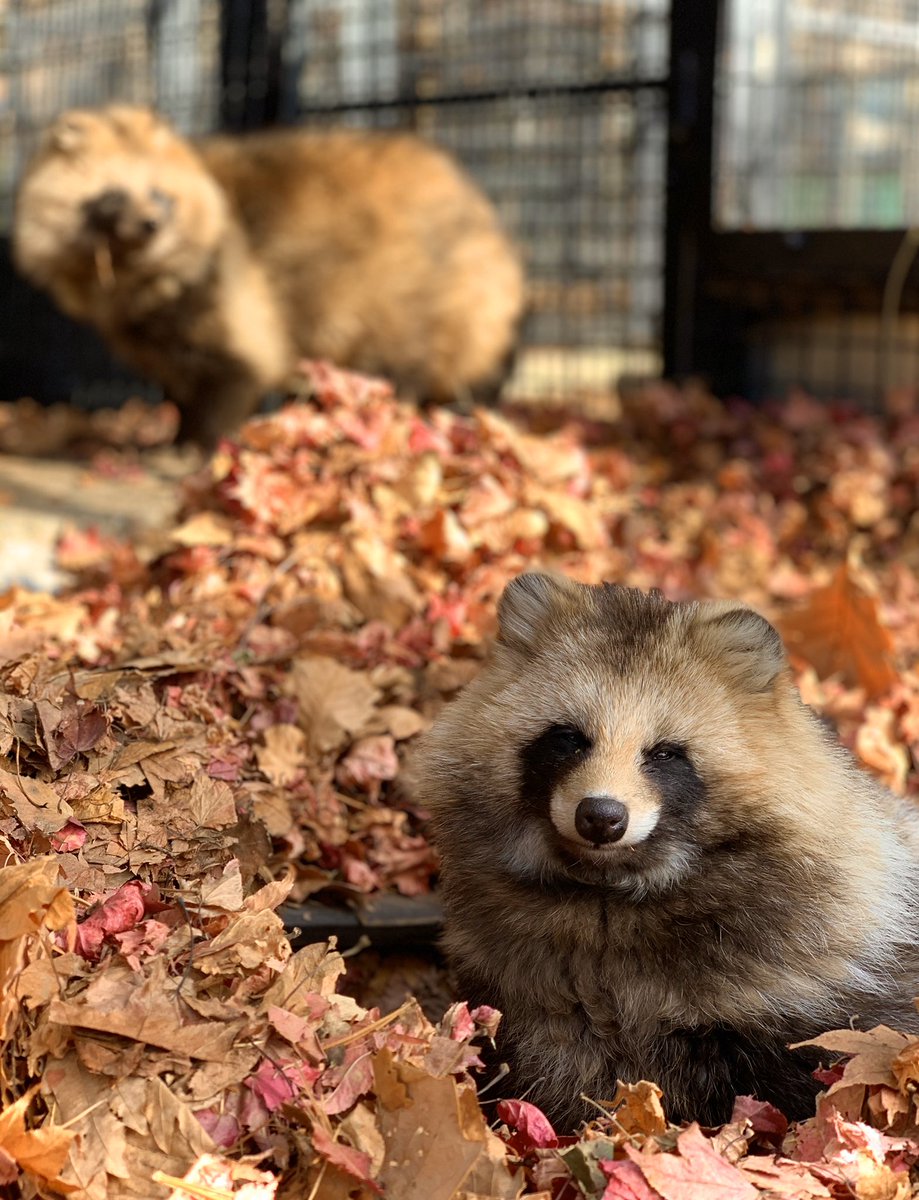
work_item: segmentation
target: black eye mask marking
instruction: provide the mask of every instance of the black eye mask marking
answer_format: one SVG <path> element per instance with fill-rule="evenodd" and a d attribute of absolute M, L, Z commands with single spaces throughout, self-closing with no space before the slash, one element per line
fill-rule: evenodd
<path fill-rule="evenodd" d="M 646 777 L 660 794 L 664 819 L 688 817 L 702 802 L 705 796 L 705 784 L 695 769 L 685 746 L 671 742 L 658 742 L 644 751 L 642 757 L 642 768 Z"/>
<path fill-rule="evenodd" d="M 548 727 L 520 750 L 521 775 L 520 802 L 526 812 L 541 816 L 548 816 L 552 794 L 571 771 L 584 762 L 593 749 L 592 739 L 576 725 L 559 723 Z M 662 810 L 661 826 L 680 825 L 704 802 L 706 789 L 690 758 L 687 748 L 679 743 L 663 741 L 650 746 L 642 753 L 642 769 L 649 783 L 660 795 Z"/>
<path fill-rule="evenodd" d="M 552 793 L 561 781 L 578 765 L 584 761 L 591 751 L 593 742 L 578 726 L 568 724 L 551 725 L 520 750 L 521 776 L 521 802 L 528 811 L 547 816 Z"/>

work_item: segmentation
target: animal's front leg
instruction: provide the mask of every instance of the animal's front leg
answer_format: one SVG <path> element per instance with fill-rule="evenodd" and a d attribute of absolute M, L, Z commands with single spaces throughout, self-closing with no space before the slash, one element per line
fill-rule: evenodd
<path fill-rule="evenodd" d="M 256 411 L 261 397 L 257 384 L 245 375 L 237 379 L 205 379 L 176 399 L 180 409 L 179 442 L 194 442 L 207 452 L 212 452 L 221 436 L 234 434 L 241 424 Z"/>

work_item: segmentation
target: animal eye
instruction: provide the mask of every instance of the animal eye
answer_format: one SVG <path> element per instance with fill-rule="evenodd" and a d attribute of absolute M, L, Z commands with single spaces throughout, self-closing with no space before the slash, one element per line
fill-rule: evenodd
<path fill-rule="evenodd" d="M 590 740 L 584 732 L 574 726 L 561 724 L 549 727 L 544 736 L 558 754 L 573 755 L 586 751 L 590 746 Z"/>
<path fill-rule="evenodd" d="M 657 763 L 668 763 L 687 759 L 687 754 L 685 748 L 671 743 L 659 743 L 646 752 L 644 756 L 646 762 Z"/>

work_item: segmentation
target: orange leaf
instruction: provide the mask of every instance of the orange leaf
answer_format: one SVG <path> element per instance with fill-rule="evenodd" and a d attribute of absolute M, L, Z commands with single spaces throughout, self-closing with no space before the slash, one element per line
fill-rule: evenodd
<path fill-rule="evenodd" d="M 59 1174 L 67 1162 L 71 1143 L 76 1136 L 73 1131 L 54 1127 L 26 1129 L 26 1113 L 38 1088 L 36 1086 L 0 1113 L 0 1149 L 24 1171 L 29 1172 L 54 1185 L 60 1185 Z"/>
<path fill-rule="evenodd" d="M 894 648 L 892 638 L 879 621 L 877 601 L 860 588 L 851 576 L 847 565 L 842 564 L 829 586 L 813 591 L 801 608 L 787 616 L 781 623 L 781 631 L 791 652 L 814 667 L 821 679 L 838 674 L 846 685 L 864 688 L 869 699 L 878 698 L 899 680 L 891 661 Z"/>

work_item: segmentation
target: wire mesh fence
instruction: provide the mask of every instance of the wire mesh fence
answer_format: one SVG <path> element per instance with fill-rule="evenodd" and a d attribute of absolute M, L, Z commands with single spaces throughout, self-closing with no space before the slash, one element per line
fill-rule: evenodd
<path fill-rule="evenodd" d="M 8 226 L 16 180 L 44 128 L 62 109 L 97 105 L 115 100 L 138 104 L 155 104 L 187 134 L 204 133 L 216 127 L 221 91 L 219 48 L 219 4 L 215 0 L 39 0 L 31 3 L 0 3 L 0 197 L 3 226 Z"/>
<path fill-rule="evenodd" d="M 0 164 L 0 217 L 8 225 L 15 181 L 44 126 L 61 108 L 120 100 L 155 105 L 189 135 L 225 128 L 240 131 L 278 122 L 411 129 L 452 150 L 492 198 L 525 256 L 531 283 L 531 309 L 512 392 L 547 394 L 609 393 L 620 373 L 649 372 L 659 367 L 666 139 L 667 0 L 335 0 L 35 0 L 0 8 L 0 79 L 5 82 L 3 155 Z"/>
<path fill-rule="evenodd" d="M 530 280 L 530 311 L 511 391 L 517 395 L 608 395 L 619 376 L 656 372 L 667 340 L 664 287 L 691 297 L 681 365 L 708 373 L 726 389 L 762 397 L 799 383 L 822 394 L 876 401 L 886 386 L 919 379 L 919 274 L 908 260 L 896 294 L 883 287 L 905 229 L 919 222 L 919 0 L 720 0 L 716 64 L 690 44 L 689 76 L 675 79 L 670 61 L 674 21 L 702 25 L 691 1 L 622 0 L 0 0 L 0 239 L 8 227 L 15 183 L 42 129 L 61 108 L 120 100 L 155 105 L 189 136 L 291 123 L 413 130 L 452 150 L 493 199 L 524 252 Z M 6 258 L 0 260 L 0 376 L 4 398 L 26 389 L 45 399 L 73 396 L 88 404 L 123 394 L 126 382 L 94 339 L 75 330 L 17 281 Z M 692 134 L 712 161 L 710 206 L 695 192 L 683 224 L 695 249 L 674 269 L 665 269 L 665 230 L 680 207 L 685 180 L 673 166 L 687 77 L 695 98 L 714 95 L 715 125 Z"/>
<path fill-rule="evenodd" d="M 719 85 L 721 122 L 715 214 L 716 222 L 726 228 L 899 228 L 919 219 L 919 144 L 911 134 L 919 118 L 919 2 L 910 0 L 734 0 L 727 6 Z"/>
<path fill-rule="evenodd" d="M 919 121 L 919 2 L 915 0 L 729 0 L 724 9 L 720 60 L 716 79 L 717 127 L 713 222 L 716 230 L 755 234 L 764 231 L 784 232 L 788 246 L 798 245 L 803 271 L 754 307 L 757 317 L 747 332 L 747 389 L 755 394 L 774 394 L 800 383 L 821 395 L 878 403 L 887 387 L 915 383 L 919 377 L 919 321 L 908 313 L 916 298 L 902 295 L 910 264 L 895 295 L 886 284 L 898 253 L 877 238 L 877 268 L 849 281 L 851 257 L 870 245 L 874 231 L 902 230 L 919 223 L 919 145 L 914 134 Z M 837 264 L 817 265 L 811 231 L 838 231 Z M 808 254 L 815 260 L 807 279 Z"/>

